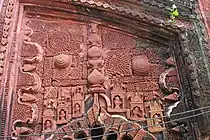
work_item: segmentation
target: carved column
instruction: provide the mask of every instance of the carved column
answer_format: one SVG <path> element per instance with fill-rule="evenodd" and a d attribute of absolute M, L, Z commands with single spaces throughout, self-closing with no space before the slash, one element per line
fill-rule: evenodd
<path fill-rule="evenodd" d="M 89 88 L 88 92 L 93 95 L 94 99 L 94 104 L 99 107 L 98 97 L 100 93 L 104 93 L 105 92 L 104 85 L 103 86 L 105 79 L 103 73 L 103 68 L 104 58 L 103 54 L 101 38 L 98 36 L 97 31 L 97 25 L 95 24 L 91 24 L 91 31 L 89 32 L 88 39 L 88 45 L 87 43 L 88 49 L 87 53 L 88 57 L 88 74 L 89 72 L 88 79 Z"/>

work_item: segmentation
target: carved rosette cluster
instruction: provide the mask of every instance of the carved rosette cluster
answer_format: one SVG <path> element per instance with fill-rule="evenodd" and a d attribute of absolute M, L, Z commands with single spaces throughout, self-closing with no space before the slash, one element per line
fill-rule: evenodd
<path fill-rule="evenodd" d="M 62 69 L 67 68 L 70 64 L 71 62 L 70 61 L 71 59 L 72 61 L 71 56 L 63 54 L 61 54 L 54 57 L 54 64 L 56 68 Z"/>
<path fill-rule="evenodd" d="M 37 95 L 40 91 L 41 93 L 41 86 L 42 82 L 40 77 L 39 76 L 36 72 L 36 70 L 37 64 L 42 62 L 43 58 L 43 54 L 44 52 L 42 48 L 38 43 L 32 42 L 30 37 L 33 33 L 33 30 L 29 27 L 26 24 L 24 30 L 23 29 L 24 37 L 23 44 L 28 44 L 34 47 L 38 50 L 38 52 L 35 57 L 31 58 L 24 58 L 20 66 L 20 72 L 23 74 L 29 75 L 34 78 L 34 82 L 32 86 L 21 86 L 19 90 L 18 91 L 18 103 L 24 105 L 28 106 L 30 107 L 32 111 L 31 118 L 29 118 L 26 120 L 18 120 L 13 123 L 13 129 L 12 136 L 14 137 L 18 135 L 31 133 L 34 131 L 30 126 L 34 125 L 38 123 L 39 114 L 38 101 L 39 99 Z"/>
<path fill-rule="evenodd" d="M 97 25 L 98 24 L 91 24 L 91 29 L 88 35 L 87 45 L 88 49 L 87 51 L 88 61 L 88 75 L 89 93 L 93 93 L 94 95 L 94 101 L 98 106 L 98 95 L 100 93 L 104 93 L 104 82 L 105 80 L 103 68 L 104 62 L 104 53 L 102 49 L 102 44 L 101 39 L 97 33 L 98 32 Z M 96 92 L 97 94 L 95 94 Z"/>

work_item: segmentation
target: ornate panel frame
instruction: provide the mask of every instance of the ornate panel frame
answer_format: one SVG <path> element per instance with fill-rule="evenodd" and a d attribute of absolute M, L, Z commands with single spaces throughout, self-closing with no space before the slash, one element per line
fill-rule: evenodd
<path fill-rule="evenodd" d="M 139 37 L 153 42 L 173 48 L 173 54 L 176 59 L 179 75 L 182 95 L 181 104 L 178 108 L 183 108 L 186 110 L 197 108 L 200 106 L 200 102 L 195 100 L 199 98 L 200 92 L 198 86 L 197 72 L 195 64 L 195 59 L 189 49 L 190 42 L 192 41 L 190 35 L 197 34 L 192 32 L 193 26 L 190 22 L 184 22 L 180 19 L 178 24 L 169 24 L 166 20 L 152 16 L 152 14 L 147 14 L 142 11 L 138 11 L 132 10 L 123 6 L 119 6 L 104 2 L 95 2 L 94 0 L 88 1 L 84 0 L 78 1 L 62 1 L 56 0 L 48 2 L 49 1 L 39 1 L 39 2 L 32 0 L 28 1 L 24 0 L 17 1 L 13 0 L 9 0 L 6 15 L 3 34 L 0 51 L 0 55 L 1 69 L 0 73 L 1 83 L 2 86 L 0 96 L 1 106 L 0 118 L 1 136 L 7 136 L 11 134 L 12 130 L 12 113 L 14 102 L 13 102 L 17 89 L 16 84 L 17 86 L 18 67 L 17 63 L 19 60 L 18 54 L 20 50 L 20 45 L 19 38 L 23 13 L 29 11 L 29 15 L 46 16 L 60 16 L 60 18 L 69 17 L 84 22 L 102 24 L 112 28 L 116 28 L 130 34 L 134 34 Z M 196 139 L 198 130 L 197 118 L 193 118 L 187 122 L 187 125 L 192 132 L 187 135 L 195 137 Z M 68 17 L 68 12 L 75 16 Z M 51 10 L 54 14 L 49 14 Z M 190 113 L 186 115 L 191 115 L 194 113 Z M 143 3 L 142 6 L 146 6 Z M 100 14 L 96 13 L 100 11 Z"/>

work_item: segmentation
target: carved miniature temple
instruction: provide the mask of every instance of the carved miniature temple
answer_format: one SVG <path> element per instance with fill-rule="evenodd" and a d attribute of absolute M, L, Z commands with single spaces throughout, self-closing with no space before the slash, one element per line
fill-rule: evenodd
<path fill-rule="evenodd" d="M 161 3 L 152 0 L 128 2 L 124 1 L 92 0 L 16 0 L 8 0 L 4 22 L 0 53 L 0 72 L 2 85 L 0 95 L 1 103 L 0 122 L 1 136 L 8 136 L 12 139 L 25 140 L 70 140 L 78 139 L 89 140 L 162 140 L 167 139 L 171 140 L 200 139 L 200 134 L 198 118 L 180 119 L 194 114 L 194 112 L 176 115 L 171 114 L 199 108 L 200 104 L 196 101 L 200 92 L 195 58 L 191 50 L 197 47 L 199 42 L 194 31 L 195 24 L 186 18 L 192 11 L 194 7 L 193 2 L 185 1 L 180 12 L 182 16 L 172 23 L 163 9 L 172 4 L 165 2 Z M 156 12 L 146 8 L 148 6 L 156 7 Z"/>

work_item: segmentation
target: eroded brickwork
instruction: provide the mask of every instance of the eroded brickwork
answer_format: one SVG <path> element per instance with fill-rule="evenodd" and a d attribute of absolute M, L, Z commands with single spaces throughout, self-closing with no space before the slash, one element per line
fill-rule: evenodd
<path fill-rule="evenodd" d="M 1 7 L 0 7 L 1 11 L 0 12 L 0 38 L 2 38 L 3 32 L 3 28 L 5 16 L 6 8 L 6 0 L 4 2 L 2 1 L 0 2 L 0 6 L 3 6 Z M 3 5 L 1 5 L 1 4 L 2 4 Z"/>
<path fill-rule="evenodd" d="M 208 49 L 207 55 L 208 53 L 208 59 L 209 57 L 210 41 L 210 1 L 208 0 L 199 0 L 199 9 L 201 12 L 202 20 L 204 23 L 204 28 L 205 28 L 207 32 L 205 38 L 207 40 L 206 45 Z M 209 134 L 210 127 L 208 126 L 204 128 L 203 128 L 202 132 L 204 133 L 202 134 L 206 136 L 204 138 L 208 140 L 209 138 L 210 140 L 210 132 Z M 209 102 L 208 102 L 210 98 L 209 91 L 208 91 L 204 93 L 205 98 L 204 99 L 205 103 L 204 101 L 204 106 L 208 106 L 209 104 Z M 210 116 L 207 113 L 209 119 Z"/>
<path fill-rule="evenodd" d="M 204 17 L 205 23 L 206 24 L 208 25 L 206 25 L 208 32 L 209 36 L 210 34 L 210 1 L 208 0 L 200 0 L 200 9 Z"/>

